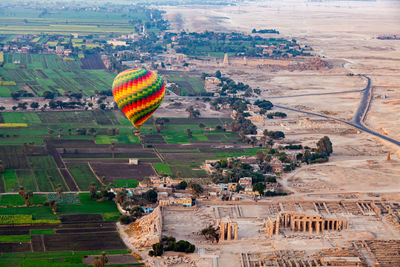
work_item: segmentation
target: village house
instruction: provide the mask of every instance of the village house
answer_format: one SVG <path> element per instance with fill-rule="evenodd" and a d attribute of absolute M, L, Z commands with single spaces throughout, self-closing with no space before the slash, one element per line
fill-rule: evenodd
<path fill-rule="evenodd" d="M 251 192 L 253 191 L 252 186 L 252 178 L 250 177 L 242 177 L 244 178 L 240 178 L 238 184 L 243 187 L 245 192 Z"/>

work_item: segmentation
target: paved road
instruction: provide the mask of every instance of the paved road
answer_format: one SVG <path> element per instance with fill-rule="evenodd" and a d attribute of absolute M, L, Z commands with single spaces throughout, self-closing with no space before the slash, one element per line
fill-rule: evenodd
<path fill-rule="evenodd" d="M 363 90 L 362 98 L 360 104 L 352 121 L 355 124 L 359 126 L 364 126 L 363 123 L 365 119 L 365 117 L 368 111 L 370 103 L 370 97 L 372 96 L 371 79 L 365 75 L 360 75 L 363 77 L 367 79 L 367 84 L 365 88 Z"/>
<path fill-rule="evenodd" d="M 360 130 L 368 133 L 385 140 L 390 142 L 396 145 L 400 146 L 400 141 L 398 141 L 394 139 L 374 131 L 360 124 L 354 123 L 356 122 L 350 122 L 340 119 L 337 118 L 324 115 L 300 110 L 291 108 L 278 105 L 273 105 L 278 108 L 292 111 L 302 113 L 327 119 L 329 119 L 341 122 L 356 128 Z"/>

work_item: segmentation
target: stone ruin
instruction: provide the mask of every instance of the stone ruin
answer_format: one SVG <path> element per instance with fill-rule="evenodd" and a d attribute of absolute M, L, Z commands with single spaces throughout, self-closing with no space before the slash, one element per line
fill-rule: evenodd
<path fill-rule="evenodd" d="M 320 215 L 313 215 L 299 214 L 291 212 L 286 213 L 278 213 L 276 220 L 271 220 L 268 216 L 268 220 L 266 222 L 266 233 L 268 238 L 271 238 L 273 234 L 278 235 L 280 228 L 290 228 L 291 231 L 297 231 L 308 232 L 311 234 L 314 232 L 319 233 L 325 231 L 340 231 L 345 229 L 348 230 L 349 228 L 349 220 L 346 218 L 339 218 L 335 217 L 325 218 Z"/>
<path fill-rule="evenodd" d="M 182 256 L 163 256 L 158 259 L 158 264 L 157 266 L 162 267 L 184 266 L 192 267 L 196 267 L 198 266 L 195 260 L 188 257 Z M 147 266 L 152 267 L 156 266 L 154 262 L 153 260 L 148 260 L 145 262 Z"/>
<path fill-rule="evenodd" d="M 141 218 L 134 222 L 130 225 L 129 229 L 125 230 L 125 231 L 129 238 L 132 246 L 137 247 L 149 247 L 155 243 L 161 242 L 162 228 L 162 212 L 161 207 L 157 207 L 153 212 Z"/>

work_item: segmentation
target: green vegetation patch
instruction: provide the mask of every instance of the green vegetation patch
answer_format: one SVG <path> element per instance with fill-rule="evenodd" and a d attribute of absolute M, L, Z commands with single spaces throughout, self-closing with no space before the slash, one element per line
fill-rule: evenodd
<path fill-rule="evenodd" d="M 10 192 L 15 191 L 17 190 L 19 182 L 17 177 L 16 175 L 16 171 L 14 170 L 5 170 L 3 173 L 3 177 L 5 184 L 6 191 Z"/>
<path fill-rule="evenodd" d="M 89 167 L 87 163 L 69 163 L 67 165 L 70 172 L 74 178 L 78 185 L 81 190 L 88 190 L 91 183 L 95 183 L 96 185 L 100 186 L 100 183 L 92 171 Z"/>
<path fill-rule="evenodd" d="M 243 150 L 245 151 L 243 152 L 217 152 L 215 153 L 215 157 L 220 158 L 237 157 L 244 156 L 242 155 L 249 156 L 255 156 L 258 150 L 259 151 L 266 151 L 265 149 L 255 148 L 248 148 Z"/>
<path fill-rule="evenodd" d="M 33 235 L 42 235 L 55 234 L 55 233 L 54 229 L 30 229 L 30 234 Z"/>
<path fill-rule="evenodd" d="M 42 207 L 31 207 L 29 208 L 7 208 L 7 210 L 4 208 L 0 208 L 0 225 L 12 225 L 31 224 L 35 224 L 39 225 L 44 224 L 57 224 L 61 223 L 54 214 L 46 214 L 46 219 L 33 219 L 33 215 L 29 214 L 15 214 L 24 212 L 26 213 L 35 212 L 42 212 L 42 214 L 35 214 L 35 217 L 43 216 L 44 212 L 38 210 Z M 13 214 L 2 214 L 3 212 L 6 213 L 15 213 Z M 46 207 L 49 209 L 51 208 Z"/>
<path fill-rule="evenodd" d="M 28 157 L 28 161 L 33 168 L 38 169 L 56 169 L 57 167 L 53 157 L 49 156 L 31 156 L 33 157 Z"/>
<path fill-rule="evenodd" d="M 60 204 L 58 214 L 76 214 L 83 213 L 96 214 L 94 213 L 101 214 L 109 214 L 110 213 L 119 214 L 116 204 L 112 201 L 101 201 L 91 200 L 89 193 L 79 193 L 80 204 Z"/>
<path fill-rule="evenodd" d="M 173 175 L 168 165 L 169 164 L 161 163 L 153 163 L 153 166 L 156 170 L 159 175 L 167 175 L 171 176 Z"/>
<path fill-rule="evenodd" d="M 0 199 L 0 206 L 16 206 L 25 205 L 25 202 L 23 198 L 17 194 L 12 194 L 14 195 L 2 195 Z M 46 197 L 41 195 L 34 195 L 32 199 L 31 197 L 31 204 L 36 205 L 42 204 L 46 201 Z"/>
<path fill-rule="evenodd" d="M 189 95 L 190 96 L 199 95 L 206 92 L 204 88 L 204 82 L 201 78 L 199 74 L 198 76 L 193 75 L 189 75 L 186 73 L 182 74 L 176 73 L 167 75 L 166 79 L 171 83 L 175 83 L 176 85 L 177 86 L 172 88 L 174 92 L 175 93 L 179 95 L 185 96 Z"/>
<path fill-rule="evenodd" d="M 36 113 L 32 112 L 2 112 L 2 117 L 4 118 L 4 122 L 7 123 L 28 123 L 29 125 L 36 124 L 40 124 L 41 122 L 40 118 L 38 117 Z"/>
<path fill-rule="evenodd" d="M 0 235 L 0 242 L 30 242 L 31 240 L 31 236 L 29 235 Z"/>
<path fill-rule="evenodd" d="M 102 251 L 56 251 L 52 252 L 48 251 L 46 252 L 30 252 L 8 253 L 2 253 L 0 256 L 0 266 L 3 267 L 17 266 L 42 267 L 47 266 L 70 267 L 83 267 L 87 266 L 82 262 L 83 256 L 96 255 L 101 255 Z M 111 255 L 130 254 L 130 250 L 106 250 L 106 255 Z M 140 264 L 133 264 L 136 265 L 142 265 Z M 112 265 L 106 265 L 109 266 L 114 266 Z"/>
<path fill-rule="evenodd" d="M 139 182 L 137 180 L 133 179 L 128 179 L 124 180 L 120 179 L 115 179 L 114 182 L 115 187 L 120 188 L 124 187 L 131 188 L 136 188 L 138 186 Z"/>
<path fill-rule="evenodd" d="M 36 185 L 34 180 L 33 175 L 31 170 L 16 170 L 16 172 L 20 185 L 22 185 L 26 191 L 31 191 L 36 192 L 37 190 Z"/>

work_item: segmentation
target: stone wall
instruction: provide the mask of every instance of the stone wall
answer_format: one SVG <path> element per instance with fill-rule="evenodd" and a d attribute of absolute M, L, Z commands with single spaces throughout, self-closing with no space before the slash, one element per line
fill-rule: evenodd
<path fill-rule="evenodd" d="M 153 212 L 139 219 L 130 225 L 129 229 L 125 230 L 125 231 L 129 238 L 129 242 L 135 247 L 149 247 L 155 243 L 160 242 L 161 238 L 162 230 L 162 211 L 160 207 L 157 207 Z"/>

